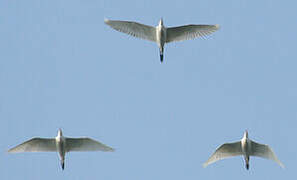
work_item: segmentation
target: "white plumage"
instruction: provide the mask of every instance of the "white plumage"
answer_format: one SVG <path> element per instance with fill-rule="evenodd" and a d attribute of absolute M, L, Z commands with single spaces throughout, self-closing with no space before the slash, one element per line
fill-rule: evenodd
<path fill-rule="evenodd" d="M 163 20 L 161 19 L 158 26 L 155 27 L 142 24 L 135 22 L 125 21 L 111 20 L 105 19 L 104 22 L 111 27 L 116 30 L 139 38 L 155 42 L 158 44 L 160 51 L 160 58 L 162 63 L 163 59 L 164 44 L 170 42 L 186 40 L 208 35 L 215 31 L 219 29 L 219 25 L 188 25 L 176 27 L 170 27 L 168 28 L 163 25 Z"/>
<path fill-rule="evenodd" d="M 64 169 L 64 165 L 65 155 L 67 152 L 76 151 L 101 151 L 110 152 L 114 151 L 114 149 L 90 138 L 85 137 L 83 138 L 74 138 L 64 137 L 61 129 L 59 129 L 58 134 L 56 138 L 33 138 L 15 147 L 8 150 L 9 153 L 31 152 L 58 152 L 60 156 L 61 161 L 62 169 Z"/>
<path fill-rule="evenodd" d="M 272 150 L 268 145 L 260 144 L 253 141 L 248 138 L 248 134 L 247 130 L 244 134 L 244 136 L 241 141 L 230 143 L 226 143 L 220 146 L 203 165 L 205 167 L 219 160 L 235 156 L 243 155 L 245 159 L 246 167 L 248 170 L 249 168 L 249 156 L 256 156 L 267 159 L 273 160 L 283 168 L 284 168 L 284 166 L 278 159 Z"/>

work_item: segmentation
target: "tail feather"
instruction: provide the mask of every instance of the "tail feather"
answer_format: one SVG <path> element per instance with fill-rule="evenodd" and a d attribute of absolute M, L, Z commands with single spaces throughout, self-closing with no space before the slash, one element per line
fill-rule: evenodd
<path fill-rule="evenodd" d="M 64 170 L 64 161 L 61 161 L 62 170 Z"/>
<path fill-rule="evenodd" d="M 249 170 L 249 156 L 246 156 L 245 159 L 246 169 Z"/>
<path fill-rule="evenodd" d="M 159 49 L 160 55 L 160 60 L 162 64 L 163 61 L 163 57 L 164 47 L 162 45 Z"/>

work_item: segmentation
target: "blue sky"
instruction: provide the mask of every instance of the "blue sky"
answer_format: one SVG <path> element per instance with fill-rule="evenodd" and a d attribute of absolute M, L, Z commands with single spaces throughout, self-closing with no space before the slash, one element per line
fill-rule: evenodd
<path fill-rule="evenodd" d="M 258 1 L 238 0 L 222 1 L 218 0 L 160 1 L 155 0 L 139 1 L 101 1 L 57 0 L 45 1 L 29 0 L 27 1 L 0 1 L 0 8 L 0 86 L 0 106 L 1 132 L 0 155 L 1 179 L 100 179 L 113 180 L 126 179 L 137 180 L 166 179 L 175 180 L 186 179 L 190 180 L 203 179 L 296 179 L 297 147 L 295 143 L 297 121 L 297 61 L 296 44 L 297 40 L 296 1 Z M 166 26 L 175 26 L 187 24 L 221 24 L 221 29 L 205 39 L 198 39 L 165 45 L 164 63 L 160 64 L 158 46 L 154 43 L 140 40 L 115 31 L 103 23 L 104 18 L 135 21 L 155 26 L 162 16 Z M 65 136 L 88 136 L 115 148 L 117 152 L 111 153 L 98 152 L 82 153 L 70 153 L 66 155 L 65 169 L 62 173 L 57 153 L 37 153 L 7 154 L 8 149 L 35 136 L 46 137 L 56 137 L 58 128 L 62 128 Z M 261 143 L 269 144 L 286 167 L 282 169 L 272 161 L 251 157 L 250 170 L 246 171 L 242 157 L 220 161 L 205 168 L 201 166 L 219 145 L 225 142 L 238 141 L 248 128 L 250 138 Z"/>

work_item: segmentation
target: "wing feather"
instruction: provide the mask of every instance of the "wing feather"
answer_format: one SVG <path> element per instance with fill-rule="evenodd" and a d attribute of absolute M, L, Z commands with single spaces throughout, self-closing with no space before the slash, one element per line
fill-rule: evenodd
<path fill-rule="evenodd" d="M 56 144 L 56 143 L 55 139 L 51 138 L 33 138 L 15 147 L 7 151 L 11 153 L 28 152 L 53 152 L 57 151 Z"/>
<path fill-rule="evenodd" d="M 104 22 L 112 28 L 120 32 L 122 32 L 130 35 L 135 37 L 147 40 L 156 42 L 156 32 L 155 27 L 150 26 L 142 24 L 136 22 L 124 21 L 111 20 L 105 19 Z"/>
<path fill-rule="evenodd" d="M 219 29 L 219 25 L 187 25 L 183 26 L 167 28 L 166 44 L 167 43 L 177 41 L 181 41 L 185 40 L 194 39 L 194 38 L 206 36 L 218 30 Z"/>
<path fill-rule="evenodd" d="M 261 157 L 263 158 L 272 160 L 279 164 L 283 169 L 284 167 L 284 166 L 280 161 L 272 150 L 268 145 L 262 144 L 252 141 L 251 140 L 252 151 L 251 155 L 254 156 Z"/>
<path fill-rule="evenodd" d="M 101 151 L 110 152 L 114 151 L 114 149 L 106 145 L 94 140 L 90 138 L 66 138 L 66 150 L 67 152 L 72 151 Z"/>
<path fill-rule="evenodd" d="M 230 157 L 235 156 L 242 155 L 241 143 L 240 141 L 238 142 L 230 143 L 226 143 L 220 146 L 203 165 L 203 167 L 205 167 L 219 160 L 221 160 Z"/>

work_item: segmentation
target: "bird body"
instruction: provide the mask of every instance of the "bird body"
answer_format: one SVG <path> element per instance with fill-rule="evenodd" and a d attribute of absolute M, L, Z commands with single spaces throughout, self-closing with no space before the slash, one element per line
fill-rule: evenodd
<path fill-rule="evenodd" d="M 65 157 L 66 153 L 72 151 L 103 151 L 110 152 L 114 151 L 114 149 L 103 144 L 90 138 L 74 138 L 64 137 L 60 128 L 58 131 L 58 135 L 54 138 L 33 138 L 15 147 L 8 150 L 9 153 L 31 152 L 58 152 L 60 159 L 62 168 L 64 171 L 64 167 Z"/>
<path fill-rule="evenodd" d="M 193 39 L 197 37 L 205 36 L 219 29 L 219 25 L 189 25 L 174 27 L 165 27 L 163 23 L 163 19 L 160 20 L 158 26 L 154 27 L 142 24 L 136 22 L 126 21 L 111 20 L 105 19 L 104 22 L 112 28 L 116 30 L 136 37 L 155 42 L 157 43 L 159 48 L 160 54 L 160 60 L 162 64 L 163 58 L 164 47 L 165 43 L 190 39 Z"/>
<path fill-rule="evenodd" d="M 160 61 L 163 62 L 163 55 L 164 49 L 164 45 L 166 41 L 166 29 L 163 24 L 163 20 L 161 19 L 158 26 L 156 28 L 156 40 L 158 41 L 156 41 L 158 45 L 160 52 Z"/>
<path fill-rule="evenodd" d="M 241 140 L 242 153 L 244 157 L 246 166 L 246 169 L 249 169 L 249 156 L 250 156 L 249 152 L 251 152 L 251 142 L 249 138 L 248 139 L 248 135 L 247 130 L 244 134 L 244 136 Z"/>
<path fill-rule="evenodd" d="M 59 153 L 62 169 L 64 170 L 65 155 L 66 153 L 66 140 L 64 136 L 62 135 L 62 131 L 59 129 L 57 137 L 55 138 L 56 142 L 56 144 L 57 152 Z"/>
<path fill-rule="evenodd" d="M 279 164 L 280 166 L 284 168 L 284 166 L 278 159 L 272 150 L 268 145 L 260 144 L 253 141 L 248 138 L 248 133 L 246 130 L 241 141 L 230 143 L 226 143 L 220 146 L 203 165 L 205 167 L 219 160 L 235 156 L 243 155 L 244 157 L 246 167 L 247 171 L 249 168 L 249 164 L 250 156 L 256 156 L 272 160 Z"/>

